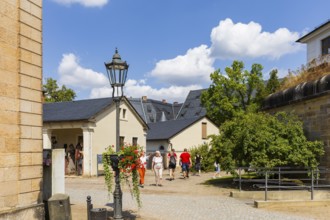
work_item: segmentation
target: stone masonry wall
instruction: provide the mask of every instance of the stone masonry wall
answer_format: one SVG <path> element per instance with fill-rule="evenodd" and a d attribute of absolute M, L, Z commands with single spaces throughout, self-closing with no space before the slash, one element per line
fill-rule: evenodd
<path fill-rule="evenodd" d="M 41 187 L 42 185 L 42 106 L 41 102 L 42 74 L 42 0 L 1 0 L 0 3 L 0 218 L 5 216 L 11 219 L 16 219 L 14 214 L 19 212 L 24 218 L 19 219 L 42 219 Z"/>
<path fill-rule="evenodd" d="M 270 109 L 266 111 L 270 113 L 280 112 L 278 111 L 292 112 L 296 114 L 304 121 L 304 127 L 308 140 L 320 140 L 324 142 L 325 150 L 325 154 L 321 160 L 321 166 L 325 166 L 330 169 L 330 90 L 321 95 L 313 97 L 312 98 L 294 102 L 283 106 Z"/>

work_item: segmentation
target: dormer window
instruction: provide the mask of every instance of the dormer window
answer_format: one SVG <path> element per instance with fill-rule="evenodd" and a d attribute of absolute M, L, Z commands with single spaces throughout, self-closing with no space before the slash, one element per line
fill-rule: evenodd
<path fill-rule="evenodd" d="M 321 41 L 322 47 L 322 55 L 325 55 L 330 54 L 330 36 L 328 36 L 328 37 L 324 39 Z"/>

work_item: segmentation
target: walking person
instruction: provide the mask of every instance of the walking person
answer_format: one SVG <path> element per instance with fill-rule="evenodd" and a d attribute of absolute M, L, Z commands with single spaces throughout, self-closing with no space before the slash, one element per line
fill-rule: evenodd
<path fill-rule="evenodd" d="M 160 151 L 156 151 L 155 154 L 155 155 L 152 160 L 152 170 L 154 171 L 155 177 L 156 186 L 162 186 L 161 182 L 162 182 L 163 163 L 163 159 L 160 153 Z"/>
<path fill-rule="evenodd" d="M 75 155 L 76 167 L 76 171 L 78 176 L 81 175 L 82 175 L 83 171 L 83 149 L 82 145 L 78 142 L 78 144 L 76 146 Z"/>
<path fill-rule="evenodd" d="M 218 160 L 216 160 L 214 164 L 215 168 L 215 172 L 213 176 L 213 180 L 214 179 L 218 177 L 221 177 L 220 172 L 221 171 L 220 168 L 220 164 Z"/>
<path fill-rule="evenodd" d="M 195 169 L 197 173 L 198 171 L 198 176 L 202 175 L 201 174 L 201 163 L 202 159 L 203 159 L 201 155 L 197 153 L 195 157 Z"/>
<path fill-rule="evenodd" d="M 174 174 L 176 166 L 177 158 L 177 156 L 174 149 L 172 149 L 170 153 L 168 155 L 168 159 L 169 163 L 168 165 L 170 174 L 170 178 L 169 180 L 171 181 L 175 179 Z"/>
<path fill-rule="evenodd" d="M 146 170 L 147 162 L 147 156 L 146 156 L 144 151 L 141 151 L 140 160 L 140 167 L 138 169 L 139 176 L 140 178 L 140 187 L 143 188 L 144 186 L 144 179 Z"/>
<path fill-rule="evenodd" d="M 189 153 L 188 152 L 187 148 L 185 148 L 183 153 L 180 156 L 180 161 L 182 165 L 183 176 L 184 180 L 185 178 L 189 178 L 189 170 L 192 164 L 191 157 Z"/>

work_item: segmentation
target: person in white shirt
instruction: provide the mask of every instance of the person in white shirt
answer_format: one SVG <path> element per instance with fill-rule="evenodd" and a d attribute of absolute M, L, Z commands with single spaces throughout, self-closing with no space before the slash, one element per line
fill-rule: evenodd
<path fill-rule="evenodd" d="M 160 153 L 160 151 L 156 151 L 155 154 L 155 155 L 152 160 L 152 170 L 154 171 L 155 175 L 156 186 L 162 186 L 161 182 L 162 180 L 163 164 L 163 159 Z"/>

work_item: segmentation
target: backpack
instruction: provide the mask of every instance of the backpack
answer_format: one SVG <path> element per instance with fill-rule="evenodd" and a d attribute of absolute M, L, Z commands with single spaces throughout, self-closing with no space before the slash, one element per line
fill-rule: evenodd
<path fill-rule="evenodd" d="M 168 162 L 172 165 L 176 165 L 176 160 L 175 156 L 170 156 L 170 161 Z"/>

